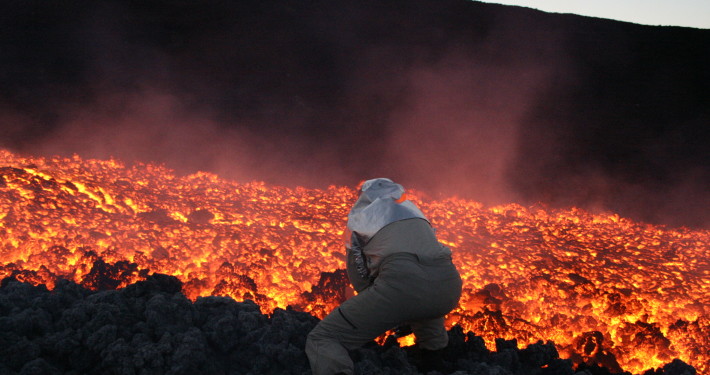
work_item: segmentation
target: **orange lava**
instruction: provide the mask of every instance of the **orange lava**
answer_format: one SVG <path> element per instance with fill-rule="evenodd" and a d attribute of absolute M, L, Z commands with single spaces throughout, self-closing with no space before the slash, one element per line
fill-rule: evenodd
<path fill-rule="evenodd" d="M 202 171 L 182 178 L 163 166 L 148 164 L 125 165 L 117 160 L 23 157 L 0 149 L 0 279 L 9 276 L 52 288 L 57 277 L 67 278 L 91 288 L 120 288 L 155 272 L 174 275 L 184 282 L 183 292 L 192 299 L 209 295 L 228 295 L 238 300 L 253 299 L 267 312 L 291 306 L 322 317 L 344 298 L 344 255 L 342 235 L 349 207 L 357 196 L 353 188 L 331 186 L 325 189 L 287 188 L 256 182 L 241 184 Z M 495 338 L 516 339 L 521 347 L 539 340 L 553 340 L 563 357 L 639 373 L 679 358 L 695 367 L 701 375 L 710 373 L 710 268 L 708 264 L 708 230 L 671 229 L 632 221 L 613 214 L 592 214 L 579 209 L 557 210 L 511 204 L 489 208 L 472 201 L 454 198 L 435 200 L 415 191 L 407 197 L 417 203 L 435 226 L 442 241 L 452 248 L 455 262 L 465 282 L 460 305 L 448 316 L 448 325 L 458 324 L 484 338 L 492 349 Z"/>

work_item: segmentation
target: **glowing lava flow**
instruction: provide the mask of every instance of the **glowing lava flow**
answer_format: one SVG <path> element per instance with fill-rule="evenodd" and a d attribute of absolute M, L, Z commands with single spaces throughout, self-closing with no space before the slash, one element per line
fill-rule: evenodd
<path fill-rule="evenodd" d="M 0 279 L 9 276 L 51 288 L 57 277 L 68 278 L 91 288 L 117 288 L 156 272 L 174 275 L 184 281 L 184 293 L 191 298 L 208 295 L 229 295 L 238 300 L 254 299 L 265 312 L 290 305 L 322 317 L 344 297 L 342 232 L 348 210 L 356 196 L 352 188 L 330 186 L 325 190 L 268 186 L 262 183 L 237 184 L 202 172 L 180 178 L 164 167 L 141 163 L 130 167 L 118 161 L 84 160 L 80 158 L 26 158 L 0 150 Z M 449 325 L 458 324 L 480 336 L 492 347 L 495 338 L 517 339 L 521 347 L 538 340 L 553 340 L 563 356 L 638 373 L 678 358 L 696 367 L 700 374 L 710 374 L 710 268 L 708 264 L 708 230 L 673 229 L 633 222 L 612 214 L 594 215 L 576 208 L 562 211 L 509 205 L 487 208 L 477 203 L 459 199 L 432 200 L 414 192 L 411 196 L 437 228 L 440 239 L 451 247 L 465 283 L 460 306 L 448 318 Z"/>

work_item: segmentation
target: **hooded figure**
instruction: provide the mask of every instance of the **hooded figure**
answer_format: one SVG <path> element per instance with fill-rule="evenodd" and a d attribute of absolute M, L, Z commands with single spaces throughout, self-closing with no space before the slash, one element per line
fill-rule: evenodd
<path fill-rule="evenodd" d="M 450 249 L 438 242 L 433 229 L 423 213 L 410 201 L 406 200 L 403 187 L 386 178 L 367 180 L 362 186 L 360 196 L 349 213 L 347 227 L 351 233 L 350 242 L 346 247 L 348 277 L 358 294 L 346 301 L 324 318 L 307 336 L 306 352 L 314 375 L 353 374 L 354 365 L 347 351 L 360 347 L 389 330 L 408 324 L 416 336 L 416 345 L 424 351 L 434 351 L 447 347 L 448 339 L 443 317 L 457 305 L 461 292 L 462 282 L 459 274 L 452 262 Z"/>

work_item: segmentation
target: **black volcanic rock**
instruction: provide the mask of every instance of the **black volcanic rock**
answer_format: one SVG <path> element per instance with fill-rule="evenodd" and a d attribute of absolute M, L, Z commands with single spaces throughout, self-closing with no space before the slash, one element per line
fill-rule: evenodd
<path fill-rule="evenodd" d="M 277 309 L 270 316 L 263 314 L 253 301 L 237 302 L 227 297 L 200 297 L 193 303 L 180 292 L 181 283 L 174 277 L 156 274 L 120 290 L 90 291 L 66 280 L 59 280 L 52 292 L 42 286 L 34 286 L 9 278 L 3 280 L 0 289 L 0 375 L 35 374 L 126 374 L 130 375 L 173 374 L 310 374 L 310 369 L 304 350 L 307 335 L 319 320 L 315 316 L 290 309 Z M 436 366 L 430 374 L 531 375 L 573 375 L 572 361 L 560 359 L 553 344 L 539 342 L 519 351 L 516 341 L 496 340 L 496 352 L 489 352 L 481 338 L 454 326 L 449 332 L 449 346 L 437 354 Z M 423 354 L 416 346 L 401 348 L 391 336 L 382 346 L 372 343 L 351 352 L 358 374 L 419 374 Z M 663 368 L 646 374 L 693 375 L 695 370 L 681 361 L 675 360 Z M 607 369 L 588 366 L 586 374 L 609 374 Z"/>

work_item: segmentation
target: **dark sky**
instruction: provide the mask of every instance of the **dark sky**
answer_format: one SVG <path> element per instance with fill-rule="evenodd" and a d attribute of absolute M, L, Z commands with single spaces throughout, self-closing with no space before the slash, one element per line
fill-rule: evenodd
<path fill-rule="evenodd" d="M 542 202 L 554 207 L 578 206 L 592 210 L 611 210 L 635 219 L 664 224 L 710 228 L 710 182 L 708 145 L 710 117 L 710 30 L 645 26 L 460 0 L 372 1 L 238 1 L 212 0 L 86 1 L 3 1 L 0 6 L 0 147 L 33 155 L 69 155 L 163 163 L 182 174 L 204 169 L 237 181 L 264 180 L 273 184 L 324 187 L 330 184 L 353 185 L 363 179 L 386 176 L 436 196 L 457 195 L 490 204 Z"/>

